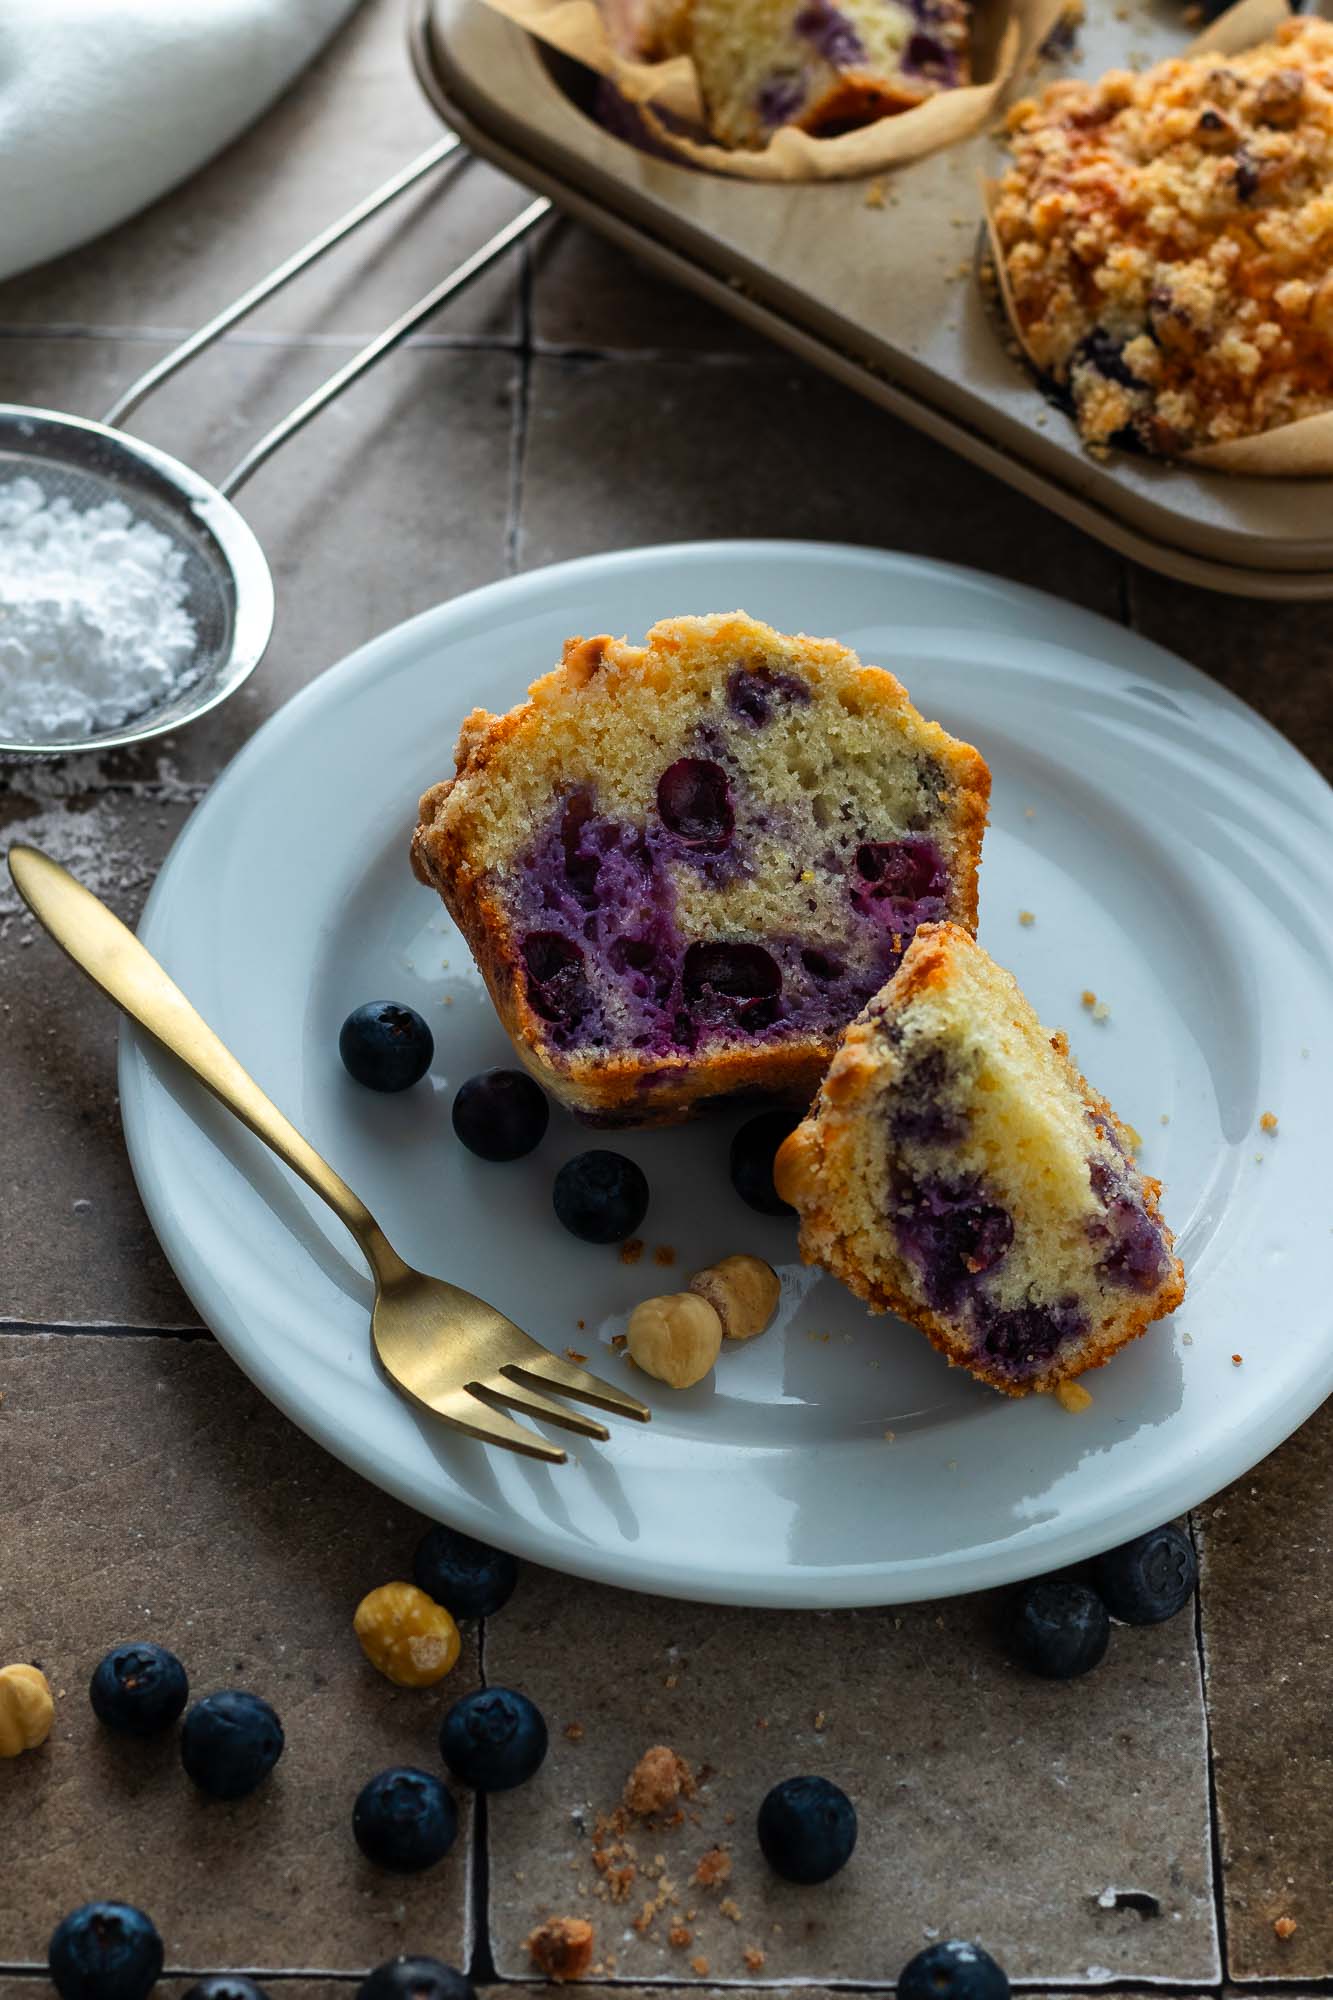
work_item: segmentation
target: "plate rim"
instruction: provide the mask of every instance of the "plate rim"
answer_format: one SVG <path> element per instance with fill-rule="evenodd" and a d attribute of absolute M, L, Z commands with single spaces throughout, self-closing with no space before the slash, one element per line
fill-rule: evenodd
<path fill-rule="evenodd" d="M 427 608 L 378 634 L 321 672 L 279 707 L 230 759 L 183 825 L 160 867 L 140 918 L 139 933 L 148 942 L 157 914 L 171 895 L 171 874 L 196 840 L 205 837 L 223 787 L 302 723 L 307 709 L 326 701 L 347 681 L 373 675 L 384 654 L 437 626 L 484 611 L 496 598 L 510 607 L 560 581 L 649 565 L 705 559 L 710 564 L 781 560 L 855 563 L 891 576 L 902 572 L 990 589 L 1017 607 L 1073 619 L 1094 640 L 1103 631 L 1195 690 L 1276 747 L 1304 799 L 1333 833 L 1333 790 L 1303 752 L 1239 696 L 1166 648 L 1098 612 L 984 571 L 909 553 L 812 539 L 750 538 L 659 543 L 571 558 L 494 580 Z M 694 1601 L 761 1607 L 834 1609 L 874 1606 L 965 1594 L 1061 1568 L 1107 1545 L 1094 1531 L 1060 1533 L 1057 1518 L 1048 1539 L 1014 1549 L 1009 1563 L 984 1547 L 957 1558 L 933 1586 L 928 1580 L 950 1558 L 897 1558 L 842 1567 L 792 1567 L 746 1580 L 656 1561 L 646 1576 L 627 1547 L 568 1541 L 554 1552 L 543 1516 L 508 1513 L 504 1543 L 521 1556 L 589 1580 Z M 203 1321 L 239 1368 L 300 1429 L 374 1486 L 429 1516 L 418 1488 L 350 1434 L 334 1434 L 317 1407 L 301 1406 L 282 1371 L 261 1354 L 242 1356 L 226 1323 L 225 1290 L 215 1292 L 164 1224 L 153 1172 L 145 1085 L 160 1057 L 150 1039 L 126 1021 L 121 1026 L 117 1068 L 123 1130 L 136 1185 L 164 1253 Z M 1245 1441 L 1231 1455 L 1213 1449 L 1202 1472 L 1192 1455 L 1135 1504 L 1117 1509 L 1116 1540 L 1189 1510 L 1250 1469 L 1302 1424 L 1333 1391 L 1333 1341 L 1322 1371 L 1311 1368 L 1297 1391 L 1269 1409 L 1267 1424 L 1237 1433 Z M 466 1488 L 449 1493 L 452 1525 L 494 1539 L 494 1517 Z M 1112 664 L 1092 649 L 1087 657 Z"/>

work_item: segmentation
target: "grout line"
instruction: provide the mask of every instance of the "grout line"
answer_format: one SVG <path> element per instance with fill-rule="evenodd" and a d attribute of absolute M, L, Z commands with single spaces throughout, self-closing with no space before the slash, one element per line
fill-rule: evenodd
<path fill-rule="evenodd" d="M 161 1326 L 103 1321 L 77 1322 L 45 1321 L 29 1321 L 0 1315 L 0 1339 L 28 1335 L 38 1336 L 167 1338 L 186 1341 L 203 1339 L 211 1341 L 214 1337 L 208 1328 L 198 1324 Z"/>
<path fill-rule="evenodd" d="M 756 351 L 645 347 L 625 348 L 537 339 L 527 327 L 514 336 L 452 333 L 418 333 L 402 343 L 403 349 L 440 349 L 464 352 L 526 353 L 561 362 L 698 366 L 725 368 L 764 366 L 793 367 L 792 358 L 775 347 Z M 55 323 L 48 325 L 0 325 L 0 342 L 25 340 L 114 341 L 129 344 L 175 345 L 194 329 L 179 327 L 136 327 Z M 251 329 L 222 336 L 215 346 L 279 349 L 320 349 L 356 352 L 373 334 L 356 334 L 263 332 Z M 521 281 L 526 288 L 531 282 L 529 265 Z"/>
<path fill-rule="evenodd" d="M 468 1976 L 474 1984 L 499 1984 L 494 1961 L 490 1919 L 490 1850 L 488 1800 L 485 1793 L 477 1791 L 474 1795 L 474 1833 L 472 1867 L 469 1884 L 469 1912 L 471 1927 Z M 478 1668 L 481 1687 L 487 1687 L 486 1659 L 488 1634 L 487 1621 L 484 1616 L 478 1623 Z"/>
<path fill-rule="evenodd" d="M 794 1993 L 804 1988 L 873 1995 L 893 1993 L 893 1985 L 833 1979 L 802 1978 L 766 1981 L 683 1981 L 675 1978 L 607 1979 L 576 1982 L 575 1994 L 640 1989 L 699 1996 L 722 1992 Z M 1012 1982 L 1014 1991 L 1039 2000 L 1058 2000 L 1074 1991 L 1113 1995 L 1161 1994 L 1168 2000 L 1198 2000 L 1199 1995 L 1220 1993 L 1217 1984 L 1204 1981 L 1162 1980 L 1143 1976 L 1096 1983 L 1057 1980 L 1041 1983 L 1019 1979 Z M 364 1971 L 319 1967 L 257 1967 L 229 1967 L 222 1976 L 239 1974 L 264 1981 L 300 1980 L 358 1984 L 366 1977 Z M 1225 1994 L 1271 1992 L 1299 1986 L 1302 1996 L 1333 1994 L 1333 1975 L 1286 1978 L 1269 1977 L 1225 1982 Z M 47 1966 L 25 1961 L 0 1963 L 0 1977 L 48 1981 Z M 529 1992 L 547 1990 L 535 1975 L 520 1978 L 491 1973 L 482 1980 L 485 1985 Z M 193 1979 L 217 1975 L 217 1967 L 165 1967 L 162 1980 Z"/>
<path fill-rule="evenodd" d="M 1203 1622 L 1204 1566 L 1195 1516 L 1192 1512 L 1186 1520 L 1195 1556 L 1197 1579 L 1194 1607 L 1194 1633 L 1199 1675 L 1204 1741 L 1213 1901 L 1222 1979 L 1227 1980 L 1229 1961 L 1224 1869 L 1209 1697 L 1209 1669 Z"/>
<path fill-rule="evenodd" d="M 532 387 L 534 269 L 530 244 L 521 249 L 518 283 L 520 334 L 510 438 L 509 484 L 504 541 L 504 563 L 507 576 L 516 574 L 520 565 L 524 473 L 528 446 Z"/>

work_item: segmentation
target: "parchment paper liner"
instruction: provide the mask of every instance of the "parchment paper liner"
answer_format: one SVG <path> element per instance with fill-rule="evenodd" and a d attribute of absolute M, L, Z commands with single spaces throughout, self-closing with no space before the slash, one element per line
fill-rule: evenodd
<path fill-rule="evenodd" d="M 714 172 L 750 180 L 789 182 L 861 177 L 893 168 L 946 147 L 984 126 L 1009 83 L 1022 72 L 1062 13 L 1065 0 L 1002 0 L 1007 13 L 989 80 L 939 92 L 916 107 L 882 117 L 865 127 L 831 138 L 814 138 L 790 126 L 780 128 L 762 151 L 731 150 L 693 139 L 674 130 L 657 113 L 700 128 L 706 124 L 696 73 L 688 56 L 654 64 L 631 60 L 616 48 L 597 0 L 485 0 L 496 12 L 606 78 L 641 112 L 655 139 L 685 162 Z"/>
<path fill-rule="evenodd" d="M 1210 470 L 1266 477 L 1317 477 L 1333 475 L 1333 413 L 1332 409 L 1248 437 L 1196 448 L 1182 454 L 1182 462 Z M 1212 53 L 1223 55 L 1237 54 L 1268 39 L 1282 21 L 1292 18 L 1284 0 L 1239 0 L 1181 52 L 1185 55 Z M 1008 324 L 1034 371 L 1040 376 L 1045 374 L 1028 347 L 1019 324 L 992 212 L 998 183 L 983 180 L 982 189 L 986 224 L 999 295 Z"/>

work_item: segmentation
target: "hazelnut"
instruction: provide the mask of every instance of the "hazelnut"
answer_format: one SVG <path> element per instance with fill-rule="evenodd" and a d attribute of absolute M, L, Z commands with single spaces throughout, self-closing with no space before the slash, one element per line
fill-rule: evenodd
<path fill-rule="evenodd" d="M 14 1758 L 24 1751 L 39 1747 L 49 1735 L 54 1720 L 54 1706 L 49 1684 L 41 1670 L 28 1664 L 16 1663 L 0 1668 L 0 1757 Z"/>
<path fill-rule="evenodd" d="M 354 1615 L 354 1629 L 367 1660 L 396 1685 L 414 1687 L 430 1686 L 442 1679 L 456 1664 L 462 1646 L 458 1627 L 449 1612 L 413 1584 L 397 1581 L 377 1587 L 361 1600 Z"/>
<path fill-rule="evenodd" d="M 736 1254 L 696 1273 L 689 1279 L 689 1290 L 711 1303 L 721 1321 L 725 1338 L 746 1340 L 762 1332 L 770 1324 L 779 1302 L 781 1287 L 776 1273 L 765 1261 L 751 1255 Z"/>
<path fill-rule="evenodd" d="M 650 1375 L 677 1388 L 688 1388 L 702 1379 L 713 1366 L 720 1352 L 723 1328 L 718 1312 L 709 1302 L 691 1291 L 647 1299 L 634 1309 L 628 1323 L 628 1350 L 635 1363 Z"/>

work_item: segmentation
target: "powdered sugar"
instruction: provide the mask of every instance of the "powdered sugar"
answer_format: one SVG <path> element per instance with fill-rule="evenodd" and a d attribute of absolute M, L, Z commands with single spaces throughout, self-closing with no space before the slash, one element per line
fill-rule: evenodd
<path fill-rule="evenodd" d="M 0 486 L 0 740 L 36 744 L 70 741 L 118 727 L 164 702 L 188 682 L 195 651 L 196 627 L 186 609 L 185 555 L 149 521 L 136 517 L 120 500 L 108 500 L 79 513 L 65 496 L 48 497 L 36 479 L 23 475 Z"/>

